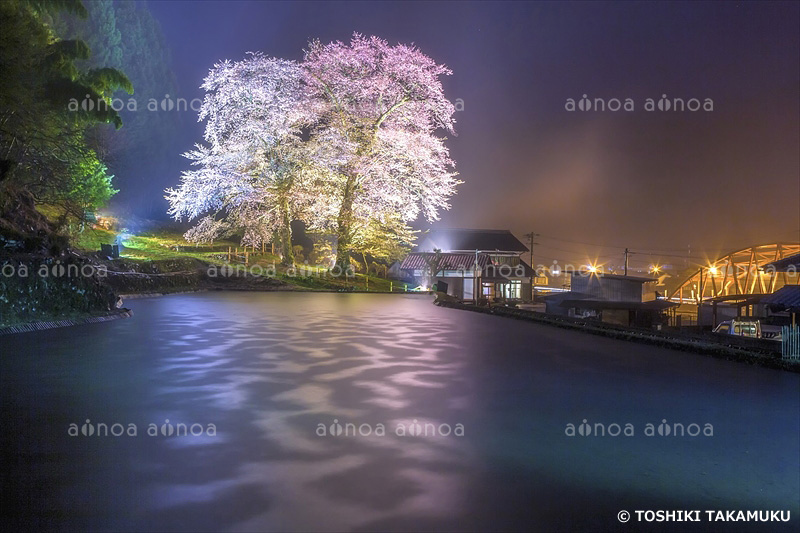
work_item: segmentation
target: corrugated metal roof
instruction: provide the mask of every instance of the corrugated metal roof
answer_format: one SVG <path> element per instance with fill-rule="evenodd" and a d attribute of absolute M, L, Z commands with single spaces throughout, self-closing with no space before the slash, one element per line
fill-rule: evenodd
<path fill-rule="evenodd" d="M 764 297 L 760 301 L 761 304 L 767 304 L 771 306 L 782 306 L 789 309 L 800 309 L 800 285 L 786 285 L 777 291 Z"/>
<path fill-rule="evenodd" d="M 580 271 L 576 272 L 574 271 L 570 273 L 574 276 L 576 275 L 584 277 L 593 276 L 600 278 L 615 280 L 622 280 L 642 283 L 653 282 L 657 282 L 659 279 L 650 277 L 628 276 L 616 274 L 608 274 L 599 272 L 593 273 L 586 271 Z"/>
<path fill-rule="evenodd" d="M 777 272 L 796 272 L 800 271 L 800 254 L 796 254 L 770 263 L 763 266 L 764 270 L 771 270 Z"/>
<path fill-rule="evenodd" d="M 422 247 L 427 242 L 432 243 L 432 247 L 444 251 L 442 252 L 476 250 L 480 251 L 527 252 L 528 248 L 508 230 L 462 229 L 437 229 L 432 231 L 427 235 L 422 236 L 419 241 Z M 419 251 L 433 251 L 431 250 L 423 250 Z"/>
<path fill-rule="evenodd" d="M 545 296 L 544 299 L 547 303 L 557 303 L 557 304 L 569 299 L 577 300 L 582 299 L 590 299 L 593 297 L 588 294 L 570 291 L 565 292 L 561 292 Z"/>
<path fill-rule="evenodd" d="M 440 270 L 451 270 L 472 269 L 475 263 L 476 257 L 474 253 L 440 253 Z M 403 261 L 400 268 L 406 270 L 420 270 L 427 269 L 435 254 L 426 252 L 411 252 Z M 478 264 L 480 268 L 484 268 L 489 262 L 489 256 L 482 254 L 478 254 Z"/>

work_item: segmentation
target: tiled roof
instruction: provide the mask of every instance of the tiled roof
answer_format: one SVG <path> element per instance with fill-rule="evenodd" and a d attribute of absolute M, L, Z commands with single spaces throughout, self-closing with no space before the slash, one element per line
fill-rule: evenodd
<path fill-rule="evenodd" d="M 463 253 L 440 253 L 440 269 L 445 270 L 449 270 L 472 269 L 476 258 L 475 254 Z M 427 269 L 435 254 L 422 252 L 411 252 L 403 261 L 400 268 L 407 270 L 416 270 Z M 478 254 L 478 264 L 480 268 L 484 268 L 489 262 L 489 257 L 484 254 Z"/>

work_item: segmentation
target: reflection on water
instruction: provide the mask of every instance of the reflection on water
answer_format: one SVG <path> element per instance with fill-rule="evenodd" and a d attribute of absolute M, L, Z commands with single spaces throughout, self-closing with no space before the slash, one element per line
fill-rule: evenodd
<path fill-rule="evenodd" d="M 394 434 L 396 416 L 415 417 L 437 424 L 463 422 L 469 403 L 453 406 L 431 393 L 438 389 L 456 391 L 464 382 L 464 352 L 458 349 L 463 332 L 454 316 L 442 312 L 435 322 L 421 324 L 416 299 L 381 308 L 362 298 L 283 296 L 280 305 L 265 308 L 263 295 L 236 295 L 222 304 L 238 319 L 219 322 L 217 303 L 209 302 L 210 310 L 179 308 L 164 314 L 153 328 L 166 354 L 153 369 L 167 385 L 154 389 L 166 405 L 206 406 L 223 414 L 217 425 L 224 436 L 230 412 L 243 411 L 250 419 L 244 446 L 248 451 L 226 481 L 200 490 L 205 503 L 213 503 L 220 493 L 240 485 L 256 487 L 269 496 L 270 505 L 231 525 L 234 529 L 297 528 L 349 529 L 400 514 L 446 518 L 463 506 L 457 465 L 470 459 L 470 446 L 439 435 L 413 441 Z M 168 487 L 159 492 L 161 501 L 184 502 L 187 493 L 201 497 L 179 484 L 174 499 Z M 340 436 L 318 434 L 319 425 L 325 426 L 351 423 L 353 431 Z M 355 427 L 363 427 L 389 427 L 381 436 L 356 434 Z M 242 441 L 240 427 L 231 428 Z"/>
<path fill-rule="evenodd" d="M 4 455 L 17 491 L 16 519 L 35 520 L 41 527 L 212 530 L 516 529 L 613 526 L 617 511 L 630 503 L 679 509 L 687 505 L 796 507 L 798 491 L 798 376 L 482 315 L 435 308 L 426 296 L 319 294 L 207 293 L 130 301 L 136 315 L 130 320 L 1 338 L 4 402 L 14 420 L 3 435 Z M 587 417 L 594 421 L 642 423 L 662 418 L 714 423 L 716 436 L 705 440 L 577 440 L 564 437 L 564 426 Z M 86 421 L 137 424 L 138 437 L 68 437 L 67 426 Z M 214 424 L 215 435 L 148 436 L 147 424 L 161 424 Z M 431 434 L 396 433 L 401 428 L 437 428 Z M 570 510 L 570 502 L 581 502 L 582 512 Z M 461 423 L 463 437 L 449 432 Z"/>

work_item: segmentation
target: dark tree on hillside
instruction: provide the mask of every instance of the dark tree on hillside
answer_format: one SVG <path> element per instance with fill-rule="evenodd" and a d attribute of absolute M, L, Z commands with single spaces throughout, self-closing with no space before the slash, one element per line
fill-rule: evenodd
<path fill-rule="evenodd" d="M 85 138 L 86 129 L 97 123 L 108 123 L 120 128 L 123 120 L 110 106 L 104 105 L 70 107 L 70 102 L 88 100 L 105 103 L 117 88 L 133 93 L 131 82 L 119 71 L 112 68 L 80 68 L 79 63 L 90 58 L 90 50 L 86 43 L 78 39 L 60 40 L 49 23 L 55 10 L 65 8 L 78 15 L 82 14 L 79 3 L 64 1 L 47 2 L 41 1 L 9 0 L 0 3 L 0 17 L 3 21 L 3 31 L 0 35 L 0 177 L 0 196 L 30 195 L 39 203 L 55 203 L 74 212 L 103 203 L 113 192 L 105 167 Z"/>
<path fill-rule="evenodd" d="M 136 88 L 136 110 L 130 109 L 127 95 L 120 93 L 113 95 L 126 105 L 120 112 L 126 128 L 120 134 L 102 125 L 95 127 L 90 136 L 96 150 L 101 153 L 118 179 L 124 197 L 134 203 L 152 197 L 160 198 L 161 190 L 148 191 L 139 178 L 152 173 L 169 154 L 170 141 L 177 130 L 179 115 L 176 111 L 150 110 L 147 105 L 153 101 L 159 103 L 168 96 L 174 100 L 178 95 L 174 76 L 170 67 L 170 54 L 159 25 L 143 2 L 131 1 L 95 0 L 86 4 L 88 17 L 81 18 L 71 13 L 62 12 L 54 18 L 54 24 L 60 34 L 68 38 L 79 38 L 87 42 L 93 54 L 85 64 L 87 67 L 110 66 L 125 72 Z"/>

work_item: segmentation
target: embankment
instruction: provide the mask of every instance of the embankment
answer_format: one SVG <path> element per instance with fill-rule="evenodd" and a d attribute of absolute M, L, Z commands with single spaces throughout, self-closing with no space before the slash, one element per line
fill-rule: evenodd
<path fill-rule="evenodd" d="M 77 320 L 92 316 L 106 315 L 117 310 L 117 296 L 113 288 L 104 283 L 96 265 L 82 256 L 72 253 L 67 253 L 57 257 L 17 256 L 0 260 L 0 327 L 47 321 Z"/>
<path fill-rule="evenodd" d="M 449 298 L 436 298 L 434 303 L 439 306 L 534 322 L 628 341 L 645 343 L 685 351 L 689 351 L 708 356 L 772 368 L 800 372 L 800 364 L 781 358 L 779 342 L 757 339 L 749 339 L 727 336 L 693 334 L 676 331 L 660 331 L 625 327 L 589 320 L 561 316 L 501 306 L 478 306 L 464 304 Z"/>

